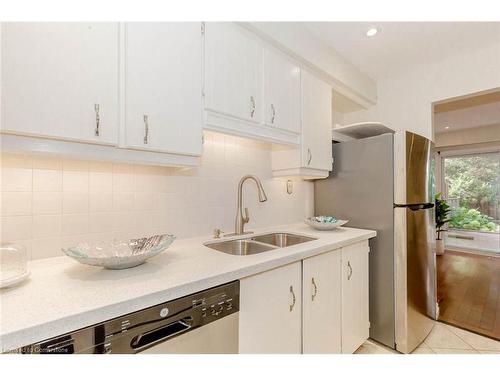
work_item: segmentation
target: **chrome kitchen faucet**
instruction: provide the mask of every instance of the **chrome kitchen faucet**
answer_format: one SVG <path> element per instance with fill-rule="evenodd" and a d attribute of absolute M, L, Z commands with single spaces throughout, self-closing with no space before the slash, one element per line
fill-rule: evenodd
<path fill-rule="evenodd" d="M 243 214 L 242 201 L 242 190 L 244 182 L 249 179 L 253 180 L 256 184 L 258 189 L 258 196 L 259 202 L 263 202 L 267 201 L 267 197 L 260 180 L 257 176 L 251 175 L 245 175 L 240 179 L 238 186 L 238 191 L 237 210 L 235 222 L 235 235 L 239 235 L 244 234 L 244 225 L 250 221 L 248 208 L 245 209 Z"/>

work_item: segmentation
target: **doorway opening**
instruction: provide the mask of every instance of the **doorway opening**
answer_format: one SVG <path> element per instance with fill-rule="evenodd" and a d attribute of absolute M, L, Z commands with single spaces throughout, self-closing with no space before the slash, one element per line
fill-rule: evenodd
<path fill-rule="evenodd" d="M 433 112 L 436 170 L 436 187 L 450 207 L 449 222 L 444 235 L 445 253 L 437 257 L 437 286 L 439 309 L 439 320 L 500 340 L 500 89 L 450 100 L 434 104 Z"/>

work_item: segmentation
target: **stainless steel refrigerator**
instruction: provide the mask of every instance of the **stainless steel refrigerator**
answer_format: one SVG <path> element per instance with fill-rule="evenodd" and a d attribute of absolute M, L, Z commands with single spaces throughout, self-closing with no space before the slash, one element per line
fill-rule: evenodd
<path fill-rule="evenodd" d="M 436 292 L 436 276 L 434 234 L 434 193 L 433 164 L 431 156 L 432 142 L 421 136 L 407 131 L 332 144 L 334 162 L 332 171 L 327 179 L 315 181 L 315 215 L 330 215 L 349 220 L 348 226 L 377 230 L 377 237 L 370 241 L 369 277 L 370 287 L 370 338 L 404 353 L 410 352 L 418 346 L 430 332 L 437 317 Z"/>

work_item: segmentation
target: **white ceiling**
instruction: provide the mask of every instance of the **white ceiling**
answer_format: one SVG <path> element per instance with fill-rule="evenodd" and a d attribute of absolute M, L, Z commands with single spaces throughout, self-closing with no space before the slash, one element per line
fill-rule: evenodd
<path fill-rule="evenodd" d="M 401 71 L 408 67 L 441 59 L 493 43 L 500 43 L 500 22 L 306 22 L 305 26 L 361 70 L 372 78 L 377 79 L 384 77 L 395 71 Z M 373 26 L 381 30 L 375 37 L 370 38 L 366 37 L 366 31 Z"/>
<path fill-rule="evenodd" d="M 500 101 L 492 103 L 445 112 L 437 113 L 434 114 L 434 124 L 436 133 L 441 133 L 490 125 L 495 125 L 500 123 Z M 448 125 L 449 129 L 445 129 Z"/>

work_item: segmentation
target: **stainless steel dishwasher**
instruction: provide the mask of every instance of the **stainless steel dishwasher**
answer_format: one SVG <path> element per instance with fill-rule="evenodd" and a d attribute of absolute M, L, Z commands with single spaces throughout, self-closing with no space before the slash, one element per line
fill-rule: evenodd
<path fill-rule="evenodd" d="M 230 354 L 238 352 L 239 280 L 142 310 L 22 348 L 22 353 L 43 354 L 96 354 L 107 353 L 128 354 L 145 353 L 168 354 Z"/>

